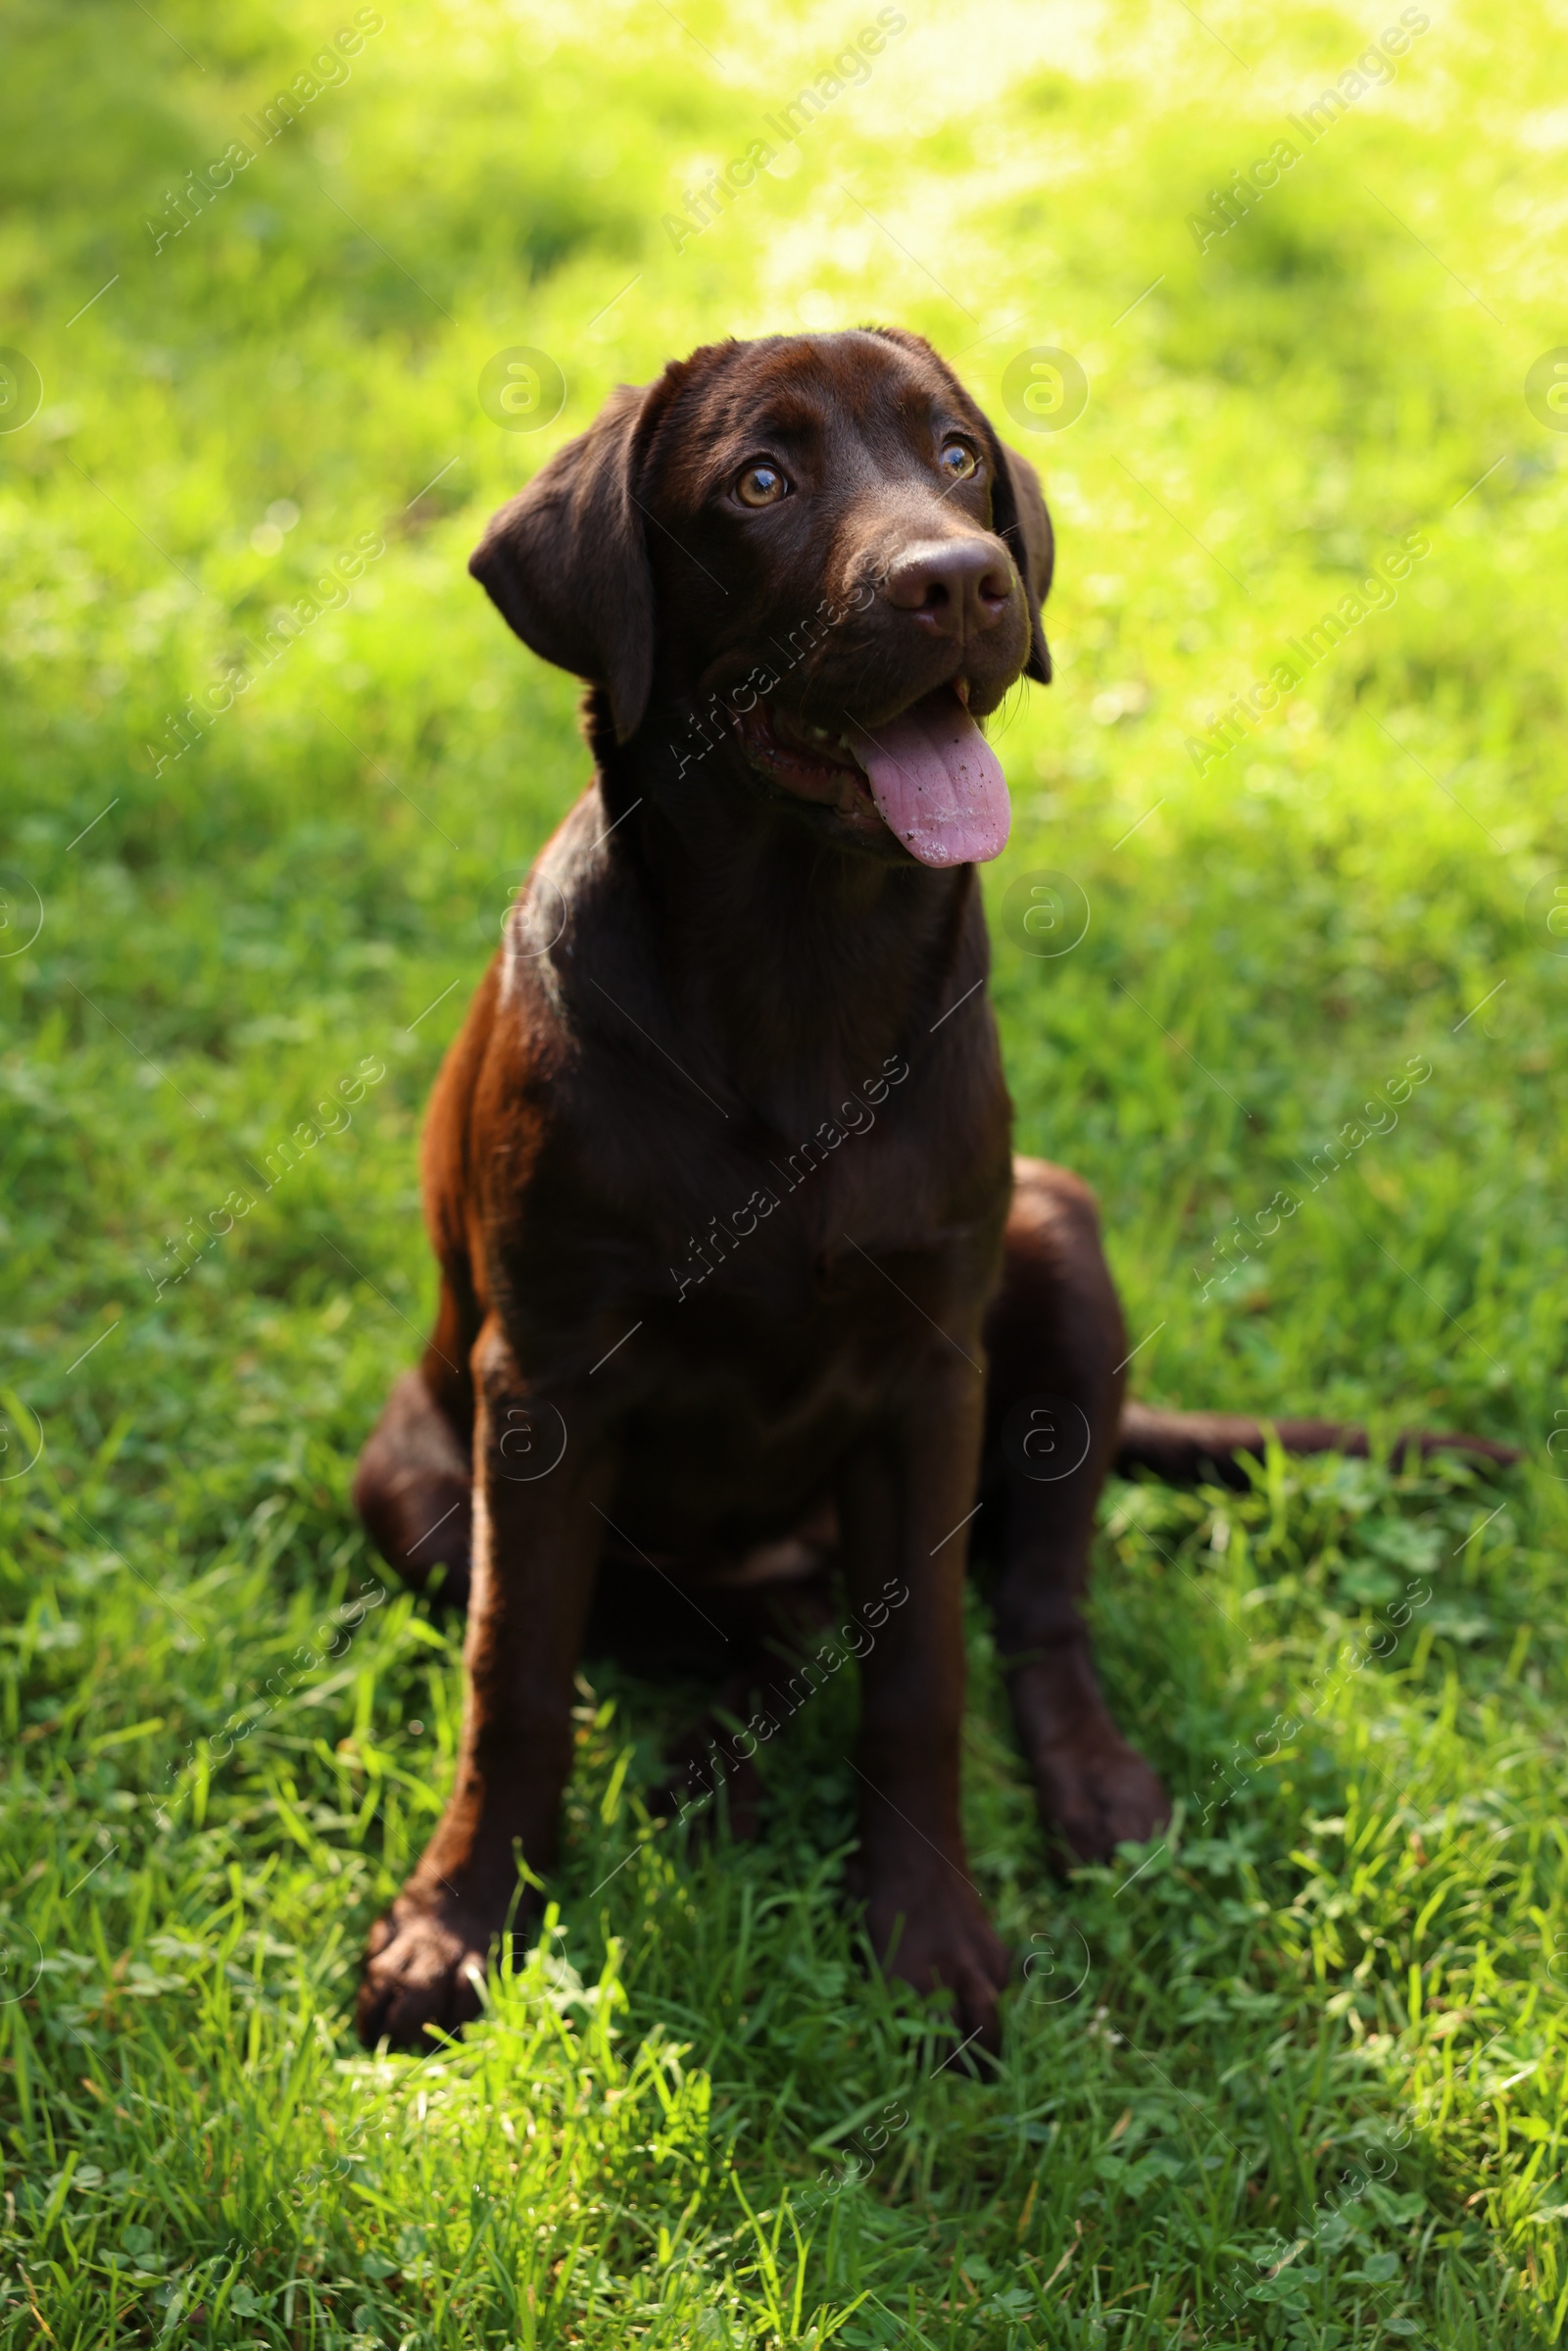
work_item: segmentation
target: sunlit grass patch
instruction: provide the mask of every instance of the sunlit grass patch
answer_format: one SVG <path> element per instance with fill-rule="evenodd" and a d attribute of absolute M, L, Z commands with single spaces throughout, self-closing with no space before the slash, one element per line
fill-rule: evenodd
<path fill-rule="evenodd" d="M 1367 45 L 1347 15 L 972 7 L 916 14 L 748 193 L 679 246 L 662 226 L 877 11 L 403 6 L 169 243 L 146 227 L 337 30 L 294 7 L 23 12 L 6 127 L 5 332 L 40 375 L 38 416 L 2 435 L 0 1223 L 12 1308 L 0 1356 L 0 2339 L 20 2344 L 516 2345 L 1477 2345 L 1554 2339 L 1564 2322 L 1562 1751 L 1564 999 L 1568 962 L 1544 914 L 1568 864 L 1561 781 L 1560 437 L 1525 401 L 1526 371 L 1560 342 L 1560 29 L 1527 8 L 1503 58 L 1478 11 L 1446 13 L 1227 234 L 1202 249 L 1187 222 Z M 768 1745 L 763 1836 L 750 1848 L 649 1811 L 671 1694 L 589 1663 L 551 1923 L 461 2045 L 368 2059 L 347 2029 L 360 1946 L 439 1811 L 462 1702 L 457 1639 L 384 1579 L 348 1507 L 353 1457 L 431 1304 L 414 1158 L 419 1107 L 517 880 L 585 774 L 571 683 L 523 658 L 464 570 L 483 519 L 605 396 L 705 338 L 872 318 L 928 332 L 1043 472 L 1059 533 L 1052 692 L 1021 694 L 997 727 L 1016 830 L 994 872 L 995 984 L 1020 1138 L 1095 1183 L 1149 1396 L 1369 1420 L 1372 1463 L 1263 1464 L 1249 1494 L 1112 1489 L 1094 1609 L 1108 1690 L 1178 1801 L 1170 1837 L 1108 1870 L 1051 1876 L 976 1604 L 964 1796 L 974 1874 L 1018 1958 L 1001 2069 L 967 2074 L 940 2018 L 871 1973 L 842 1887 L 856 1823 L 847 1674 Z M 1413 533 L 1431 548 L 1226 748 L 1212 730 Z M 517 344 L 555 357 L 566 402 L 538 433 L 501 431 L 477 397 L 485 364 Z M 1037 433 L 1004 403 L 1008 367 L 1039 345 L 1074 354 L 1090 395 L 1069 430 Z M 1011 884 L 1064 875 L 1090 918 L 1070 954 L 1034 957 L 1003 916 Z M 1398 1429 L 1472 1426 L 1527 1448 L 1504 1480 L 1396 1456 Z"/>

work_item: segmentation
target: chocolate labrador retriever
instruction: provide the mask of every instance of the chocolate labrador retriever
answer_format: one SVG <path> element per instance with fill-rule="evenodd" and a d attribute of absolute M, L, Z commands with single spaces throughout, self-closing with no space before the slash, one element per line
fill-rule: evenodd
<path fill-rule="evenodd" d="M 1039 485 L 929 346 L 907 332 L 871 330 L 713 345 L 626 389 L 495 518 L 470 567 L 527 647 L 584 679 L 594 780 L 540 856 L 436 1086 L 423 1145 L 427 1222 L 443 1275 L 437 1323 L 419 1370 L 399 1380 L 358 1471 L 357 1506 L 390 1563 L 467 1601 L 467 1699 L 454 1791 L 429 1847 L 370 1942 L 358 2018 L 368 2043 L 463 2022 L 516 1892 L 518 1849 L 535 1878 L 555 1866 L 574 1684 L 597 1588 L 646 1625 L 696 1600 L 703 1619 L 833 1571 L 879 1628 L 861 1660 L 859 1885 L 874 1944 L 913 1985 L 952 1992 L 956 2030 L 994 2047 L 1007 1958 L 968 1875 L 958 1808 L 966 1548 L 982 1500 L 996 1530 L 995 1621 L 1019 1739 L 1047 1826 L 1072 1855 L 1103 1857 L 1168 1820 L 1165 1792 L 1106 1710 L 1080 1613 L 1098 1493 L 1113 1461 L 1185 1477 L 1263 1444 L 1258 1423 L 1123 1410 L 1124 1329 L 1087 1188 L 1064 1169 L 1012 1156 L 976 866 L 1006 842 L 1008 794 L 980 727 L 1020 678 L 1051 678 L 1041 609 L 1053 576 L 1053 533 Z M 1347 1432 L 1308 1422 L 1281 1429 L 1300 1448 L 1347 1442 Z"/>

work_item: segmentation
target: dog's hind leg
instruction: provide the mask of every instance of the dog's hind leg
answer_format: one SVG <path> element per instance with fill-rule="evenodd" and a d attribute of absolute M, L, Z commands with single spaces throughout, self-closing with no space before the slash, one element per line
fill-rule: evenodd
<path fill-rule="evenodd" d="M 1045 1826 L 1079 1859 L 1106 1859 L 1121 1840 L 1147 1840 L 1168 1822 L 1170 1807 L 1159 1779 L 1118 1731 L 1099 1686 L 1081 1607 L 1089 1573 L 1096 1505 L 1116 1449 L 1127 1347 L 1119 1305 L 1102 1250 L 1093 1196 L 1076 1177 L 1046 1162 L 1019 1158 L 1005 1238 L 1004 1281 L 987 1316 L 988 1406 L 982 1492 L 1000 1534 L 1000 1570 L 994 1592 L 996 1632 L 1018 1736 L 1031 1770 Z"/>
<path fill-rule="evenodd" d="M 449 1286 L 444 1284 L 436 1328 L 419 1368 L 398 1377 L 380 1419 L 361 1453 L 352 1493 L 359 1515 L 386 1562 L 418 1592 L 429 1592 L 441 1606 L 464 1610 L 467 1603 L 471 1535 L 471 1454 L 472 1394 L 459 1308 Z"/>

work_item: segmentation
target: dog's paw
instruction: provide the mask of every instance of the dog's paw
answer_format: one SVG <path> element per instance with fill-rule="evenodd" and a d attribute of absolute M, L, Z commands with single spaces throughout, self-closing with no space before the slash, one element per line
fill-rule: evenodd
<path fill-rule="evenodd" d="M 1158 1776 L 1122 1735 L 1108 1709 L 1095 1678 L 1086 1637 L 1079 1636 L 1010 1675 L 1010 1696 L 1019 1738 L 1033 1777 L 1043 1827 L 1056 1855 L 1077 1862 L 1106 1863 L 1122 1842 L 1142 1843 L 1160 1834 L 1172 1818 L 1170 1802 Z"/>
<path fill-rule="evenodd" d="M 954 1996 L 953 2022 L 959 2041 L 1000 2055 L 1002 2033 L 997 2001 L 1009 1977 L 1008 1955 L 976 1895 L 956 1878 L 953 1886 L 874 1890 L 868 1904 L 868 1925 L 873 1944 L 889 1972 L 924 1994 L 945 1989 Z"/>
<path fill-rule="evenodd" d="M 1047 1831 L 1075 1862 L 1108 1862 L 1123 1842 L 1143 1843 L 1159 1835 L 1169 1824 L 1172 1809 L 1164 1786 L 1151 1766 L 1108 1721 L 1091 1738 L 1067 1738 L 1037 1746 L 1031 1758 L 1040 1812 Z"/>
<path fill-rule="evenodd" d="M 435 1909 L 423 1897 L 404 1892 L 371 1932 L 355 2013 L 360 2038 L 371 2049 L 384 2038 L 394 2046 L 429 2050 L 428 2026 L 451 2033 L 479 2015 L 491 1933 L 454 1907 Z"/>

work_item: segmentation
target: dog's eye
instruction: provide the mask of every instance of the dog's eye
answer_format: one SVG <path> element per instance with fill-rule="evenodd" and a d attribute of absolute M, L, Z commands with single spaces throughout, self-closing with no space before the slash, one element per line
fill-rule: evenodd
<path fill-rule="evenodd" d="M 785 477 L 772 465 L 757 464 L 745 469 L 735 482 L 735 495 L 746 507 L 760 508 L 777 503 L 788 494 L 790 485 Z"/>
<path fill-rule="evenodd" d="M 967 478 L 978 470 L 978 460 L 974 451 L 963 441 L 953 439 L 944 444 L 939 457 L 939 465 L 955 480 Z"/>

